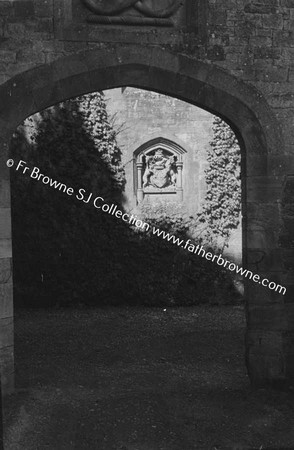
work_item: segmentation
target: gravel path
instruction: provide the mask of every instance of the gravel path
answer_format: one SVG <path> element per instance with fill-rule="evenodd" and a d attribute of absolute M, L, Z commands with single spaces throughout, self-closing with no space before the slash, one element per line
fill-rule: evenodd
<path fill-rule="evenodd" d="M 252 392 L 247 378 L 244 360 L 244 312 L 242 307 L 201 307 L 169 309 L 168 310 L 139 308 L 75 309 L 18 311 L 15 317 L 17 392 L 5 400 L 5 450 L 63 449 L 132 450 L 176 450 L 242 448 L 294 449 L 294 393 L 260 390 Z"/>

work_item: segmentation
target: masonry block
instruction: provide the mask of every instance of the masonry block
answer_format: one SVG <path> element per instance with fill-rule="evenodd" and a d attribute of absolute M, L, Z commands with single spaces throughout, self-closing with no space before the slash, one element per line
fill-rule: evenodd
<path fill-rule="evenodd" d="M 3 318 L 0 318 L 0 349 L 11 346 L 13 343 L 13 317 L 7 317 Z"/>
<path fill-rule="evenodd" d="M 0 362 L 1 380 L 3 396 L 13 392 L 14 388 L 14 351 L 13 344 L 9 346 L 1 349 L 0 352 Z"/>
<path fill-rule="evenodd" d="M 294 8 L 294 0 L 281 0 L 281 6 L 284 7 L 290 8 Z"/>
<path fill-rule="evenodd" d="M 0 286 L 6 284 L 8 284 L 12 282 L 12 262 L 10 258 L 0 258 Z M 0 316 L 1 318 L 1 314 Z"/>
<path fill-rule="evenodd" d="M 287 81 L 288 79 L 288 73 L 289 69 L 286 67 L 279 66 L 281 67 L 274 66 L 274 67 L 264 69 L 260 69 L 256 71 L 256 78 L 257 80 L 261 80 L 267 82 L 280 82 Z"/>
<path fill-rule="evenodd" d="M 283 29 L 283 15 L 276 12 L 276 11 L 272 14 L 268 14 L 262 17 L 262 24 L 263 28 L 268 28 L 272 30 L 278 29 L 281 30 Z"/>
<path fill-rule="evenodd" d="M 13 2 L 9 1 L 1 1 L 0 4 L 0 16 L 5 16 L 12 15 L 13 11 Z"/>
<path fill-rule="evenodd" d="M 284 267 L 287 271 L 294 271 L 294 250 L 288 247 L 282 249 L 281 248 Z M 289 274 L 287 278 L 292 280 L 293 278 L 293 284 L 294 282 L 294 273 L 292 274 L 289 273 Z"/>
<path fill-rule="evenodd" d="M 245 338 L 246 344 L 246 362 L 251 382 L 255 388 L 257 387 L 279 383 L 284 383 L 286 378 L 286 366 L 283 342 L 283 333 L 277 330 L 273 331 L 274 330 L 250 329 L 247 330 Z"/>
<path fill-rule="evenodd" d="M 53 0 L 34 0 L 34 4 L 35 14 L 37 17 L 51 17 L 52 19 L 54 12 L 54 7 Z"/>
<path fill-rule="evenodd" d="M 258 47 L 254 47 L 254 52 L 253 50 L 254 58 L 257 59 L 279 59 L 279 58 L 281 54 L 280 49 L 268 47 L 260 46 L 256 46 Z"/>
<path fill-rule="evenodd" d="M 1 319 L 2 318 L 11 318 L 13 315 L 13 292 L 12 279 L 8 282 L 4 284 L 0 284 L 0 321 Z M 1 272 L 0 275 L 3 279 L 3 271 L 1 275 Z M 0 258 L 0 266 L 2 260 Z"/>
<path fill-rule="evenodd" d="M 260 284 L 255 282 L 248 277 L 244 277 L 245 291 L 246 295 L 245 296 L 248 306 L 251 307 L 251 305 L 266 306 L 275 304 L 280 305 L 282 309 L 285 300 L 285 296 L 280 293 L 270 289 Z M 259 273 L 257 270 L 256 274 L 260 275 L 261 279 L 266 278 L 272 281 L 272 274 L 268 273 Z"/>
<path fill-rule="evenodd" d="M 55 80 L 60 80 L 69 78 L 78 75 L 85 75 L 88 71 L 88 66 L 85 58 L 83 54 L 78 54 L 72 56 L 67 59 L 68 63 L 67 62 L 66 66 L 62 60 L 56 60 L 52 65 Z"/>
<path fill-rule="evenodd" d="M 264 154 L 260 154 L 262 155 L 248 155 L 244 161 L 246 165 L 246 172 L 251 174 L 253 176 L 267 176 L 268 172 L 268 156 Z"/>
<path fill-rule="evenodd" d="M 252 353 L 258 354 L 259 353 L 263 353 L 271 355 L 275 354 L 280 353 L 283 347 L 283 333 L 278 331 L 269 331 L 265 330 L 265 331 L 257 329 L 259 330 L 249 330 L 246 337 L 248 345 L 250 346 Z"/>
<path fill-rule="evenodd" d="M 285 295 L 284 300 L 285 304 L 288 303 L 294 303 L 294 284 L 289 285 L 285 280 L 284 284 L 287 290 Z"/>
<path fill-rule="evenodd" d="M 285 355 L 286 367 L 287 371 L 287 375 L 289 379 L 292 386 L 294 385 L 293 381 L 294 377 L 294 350 L 293 352 L 294 344 L 294 331 L 292 330 L 293 331 L 284 332 L 283 335 L 283 343 Z"/>
<path fill-rule="evenodd" d="M 294 43 L 294 34 L 287 30 L 274 30 L 273 33 L 273 45 L 280 48 L 280 52 L 282 53 L 282 51 L 281 46 L 286 48 L 289 47 L 293 47 Z"/>
<path fill-rule="evenodd" d="M 263 37 L 272 38 L 273 32 L 271 29 L 258 29 L 257 32 L 257 36 L 260 37 L 265 38 Z"/>
<path fill-rule="evenodd" d="M 256 35 L 258 36 L 251 35 L 249 42 L 250 44 L 253 48 L 257 46 L 271 47 L 272 43 L 272 41 L 271 36 L 267 36 L 263 34 Z"/>
<path fill-rule="evenodd" d="M 13 4 L 15 15 L 15 16 L 23 18 L 26 18 L 34 16 L 35 11 L 34 6 L 34 1 L 32 0 L 23 0 L 19 1 L 14 1 Z"/>
<path fill-rule="evenodd" d="M 283 252 L 281 248 L 272 249 L 272 248 L 265 249 L 264 247 L 256 248 L 247 247 L 245 251 L 247 258 L 246 268 L 254 272 L 259 273 L 270 273 L 276 274 L 277 272 L 281 272 L 281 268 L 283 267 Z"/>
<path fill-rule="evenodd" d="M 246 232 L 246 246 L 252 250 L 258 251 L 260 249 L 264 249 L 264 252 L 267 252 L 267 250 L 276 244 L 277 246 L 278 234 L 278 230 L 266 229 L 265 225 L 260 223 L 258 226 L 253 224 L 247 227 Z"/>
<path fill-rule="evenodd" d="M 294 49 L 290 42 L 289 41 L 288 46 L 286 42 L 281 50 L 280 48 L 280 60 L 282 63 L 291 67 L 292 66 L 291 62 L 292 63 L 294 55 Z M 294 44 L 294 42 L 291 43 Z"/>
<path fill-rule="evenodd" d="M 6 179 L 0 179 L 0 209 L 10 207 L 10 181 Z"/>
<path fill-rule="evenodd" d="M 291 68 L 289 71 L 289 75 L 288 80 L 291 84 L 292 83 L 294 82 L 294 70 Z"/>
<path fill-rule="evenodd" d="M 11 239 L 1 239 L 0 237 L 0 259 L 5 258 L 11 258 L 12 256 L 12 243 Z"/>
<path fill-rule="evenodd" d="M 11 238 L 11 212 L 10 208 L 0 208 L 0 239 L 7 239 Z"/>
<path fill-rule="evenodd" d="M 281 198 L 282 189 L 283 181 L 283 177 L 247 177 L 246 181 L 248 192 L 248 196 L 247 198 L 248 202 L 273 203 Z"/>
<path fill-rule="evenodd" d="M 284 385 L 286 380 L 286 367 L 285 356 L 282 350 L 275 354 L 254 353 L 249 349 L 247 357 L 247 366 L 249 375 L 252 385 L 256 388 L 263 387 L 267 385 L 272 386 L 277 386 Z"/>
<path fill-rule="evenodd" d="M 223 61 L 226 59 L 225 56 L 223 47 L 218 45 L 214 45 L 214 46 L 209 47 L 207 51 L 207 57 L 212 61 Z"/>
<path fill-rule="evenodd" d="M 37 22 L 37 24 L 36 29 L 35 27 L 36 32 L 47 34 L 49 35 L 49 34 L 53 33 L 54 29 L 54 25 L 53 20 L 52 18 L 39 18 Z"/>
<path fill-rule="evenodd" d="M 282 248 L 288 248 L 292 250 L 293 252 L 294 246 L 294 238 L 292 233 L 288 233 L 284 230 L 281 230 L 279 240 L 280 240 L 280 244 Z"/>
<path fill-rule="evenodd" d="M 251 2 L 247 2 L 245 5 L 244 10 L 245 13 L 254 14 L 269 14 L 277 12 L 275 6 L 272 1 L 267 2 L 269 3 L 263 2 L 258 1 L 260 2 L 255 1 Z"/>
<path fill-rule="evenodd" d="M 279 245 L 279 236 L 281 225 L 279 207 L 278 203 L 274 204 L 259 204 L 258 202 L 254 203 L 251 202 L 247 204 L 247 211 L 245 211 L 245 218 L 246 229 L 244 237 L 245 241 L 246 249 L 254 250 L 257 251 L 263 249 L 264 255 L 265 255 L 272 260 L 275 254 L 280 261 L 280 252 L 275 250 Z"/>
<path fill-rule="evenodd" d="M 37 64 L 41 64 L 45 62 L 45 55 L 42 49 L 23 49 L 25 50 L 20 50 L 17 55 L 17 59 L 19 63 L 24 62 L 29 60 L 31 62 Z"/>
<path fill-rule="evenodd" d="M 287 302 L 285 305 L 285 314 L 287 318 L 287 330 L 291 332 L 293 332 L 294 330 L 294 302 Z"/>
<path fill-rule="evenodd" d="M 290 384 L 293 388 L 294 382 L 293 384 L 294 374 L 294 352 L 288 352 L 290 353 L 285 353 L 285 359 L 286 371 L 287 377 L 289 380 L 288 384 Z"/>
<path fill-rule="evenodd" d="M 246 209 L 244 213 L 247 220 L 249 229 L 264 229 L 271 230 L 271 232 L 275 232 L 280 226 L 281 222 L 279 204 L 271 202 L 267 203 L 251 202 L 246 202 Z M 273 242 L 270 243 L 273 244 Z M 247 247 L 250 248 L 250 246 Z"/>
<path fill-rule="evenodd" d="M 268 331 L 282 331 L 287 330 L 288 321 L 286 315 L 285 310 L 282 304 L 272 304 L 267 306 L 259 305 L 249 305 L 247 313 L 248 322 L 250 323 L 250 329 L 258 329 Z"/>
<path fill-rule="evenodd" d="M 0 118 L 3 122 L 5 121 L 13 127 L 14 124 L 17 125 L 24 117 L 27 113 L 24 111 L 34 110 L 34 101 L 32 97 L 31 91 L 28 90 L 28 86 L 18 84 L 18 80 L 16 76 L 13 83 L 8 83 L 2 88 L 1 92 L 1 96 L 3 101 L 0 106 Z"/>
<path fill-rule="evenodd" d="M 70 98 L 76 95 L 76 93 L 80 91 L 80 95 L 82 93 L 80 90 L 81 85 L 88 88 L 87 89 L 88 93 L 92 90 L 91 75 L 88 73 L 82 73 L 78 78 L 76 77 L 72 77 L 68 78 L 65 80 L 59 80 L 57 84 L 57 88 L 55 92 L 55 94 L 62 93 L 62 95 L 66 98 Z"/>

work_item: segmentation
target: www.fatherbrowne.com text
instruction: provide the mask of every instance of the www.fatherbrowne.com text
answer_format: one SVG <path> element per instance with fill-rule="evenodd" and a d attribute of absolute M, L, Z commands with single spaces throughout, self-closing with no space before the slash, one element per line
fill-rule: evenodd
<path fill-rule="evenodd" d="M 149 224 L 143 221 L 134 215 L 120 210 L 117 205 L 113 204 L 109 205 L 105 201 L 101 196 L 95 196 L 92 192 L 88 193 L 82 188 L 76 189 L 67 186 L 63 183 L 54 180 L 42 173 L 38 167 L 29 168 L 24 160 L 20 160 L 14 170 L 19 171 L 31 178 L 41 182 L 44 184 L 69 196 L 74 196 L 77 200 L 93 206 L 98 210 L 111 215 L 143 231 L 150 232 L 154 235 L 163 239 L 198 256 L 203 258 L 251 280 L 271 290 L 286 295 L 286 288 L 266 278 L 262 278 L 258 275 L 249 270 L 243 268 L 224 258 L 222 254 L 217 255 L 205 250 L 201 244 L 196 245 L 189 239 L 183 240 L 171 234 Z M 14 160 L 8 159 L 6 164 L 10 168 L 14 166 Z"/>

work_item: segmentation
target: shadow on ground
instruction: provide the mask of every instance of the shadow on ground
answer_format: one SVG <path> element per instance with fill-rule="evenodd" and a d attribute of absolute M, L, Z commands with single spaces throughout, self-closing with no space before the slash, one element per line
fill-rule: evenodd
<path fill-rule="evenodd" d="M 19 310 L 16 316 L 16 358 L 17 392 L 5 400 L 5 450 L 60 449 L 135 450 L 177 450 L 238 448 L 294 448 L 294 394 L 250 389 L 244 362 L 244 312 L 242 307 L 198 307 L 170 309 L 126 308 L 39 310 Z"/>

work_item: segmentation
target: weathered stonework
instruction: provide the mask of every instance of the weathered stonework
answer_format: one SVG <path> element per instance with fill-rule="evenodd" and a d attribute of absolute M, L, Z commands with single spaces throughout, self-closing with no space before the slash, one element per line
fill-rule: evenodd
<path fill-rule="evenodd" d="M 82 9 L 83 5 L 77 0 L 28 0 L 24 1 L 0 1 L 0 172 L 1 186 L 0 259 L 4 260 L 1 266 L 5 274 L 11 258 L 11 236 L 9 216 L 9 171 L 6 165 L 11 134 L 17 125 L 26 117 L 39 110 L 70 97 L 93 91 L 128 85 L 150 89 L 183 99 L 222 116 L 233 126 L 243 145 L 243 177 L 245 225 L 243 234 L 244 264 L 252 263 L 252 253 L 264 253 L 263 264 L 267 278 L 284 279 L 291 276 L 287 263 L 277 267 L 275 254 L 280 249 L 279 228 L 268 229 L 267 225 L 274 219 L 272 211 L 276 211 L 275 219 L 282 226 L 281 202 L 283 197 L 285 177 L 294 173 L 293 139 L 294 81 L 293 53 L 294 49 L 294 2 L 290 0 L 259 0 L 190 1 L 185 4 L 195 15 L 189 17 L 197 22 L 196 12 L 206 19 L 201 24 L 189 22 L 184 14 L 170 27 L 105 26 L 87 22 L 85 10 L 78 18 L 75 8 Z M 294 374 L 293 338 L 294 326 L 294 310 L 292 304 L 282 296 L 249 282 L 246 289 L 248 320 L 246 356 L 251 381 L 257 385 L 278 382 L 293 382 Z M 0 359 L 4 390 L 10 390 L 13 384 L 13 351 L 12 290 L 6 286 L 12 282 L 1 275 L 1 308 Z"/>
<path fill-rule="evenodd" d="M 141 201 L 154 203 L 162 201 L 180 203 L 182 216 L 196 216 L 204 202 L 207 189 L 205 178 L 205 170 L 208 166 L 207 155 L 213 136 L 213 115 L 186 102 L 154 92 L 135 88 L 119 88 L 106 91 L 107 109 L 111 115 L 115 116 L 115 124 L 120 131 L 117 137 L 118 144 L 122 151 L 122 159 L 126 176 L 126 184 L 124 194 L 124 207 L 140 215 L 140 207 L 137 208 L 138 202 L 138 171 L 142 180 L 145 167 L 142 161 L 138 162 L 137 157 L 141 150 L 145 152 L 149 143 L 166 141 L 181 149 L 183 155 L 178 159 L 182 161 L 180 169 L 181 180 L 178 184 L 181 188 L 175 190 L 174 194 L 162 193 L 144 194 L 142 185 L 140 191 Z M 240 263 L 242 258 L 242 247 L 241 226 L 231 234 L 225 253 L 229 259 Z"/>
<path fill-rule="evenodd" d="M 120 131 L 117 137 L 119 146 L 122 150 L 123 163 L 126 172 L 125 205 L 130 210 L 134 209 L 137 205 L 135 168 L 137 155 L 141 148 L 145 151 L 145 147 L 148 143 L 161 138 L 172 143 L 182 149 L 183 154 L 182 181 L 181 185 L 184 190 L 184 201 L 187 205 L 191 213 L 199 210 L 199 206 L 204 197 L 206 189 L 204 172 L 206 165 L 206 159 L 207 151 L 213 136 L 212 127 L 213 116 L 199 108 L 182 101 L 153 92 L 132 88 L 125 89 L 114 89 L 105 92 L 108 110 L 111 115 L 115 115 L 115 123 Z"/>

